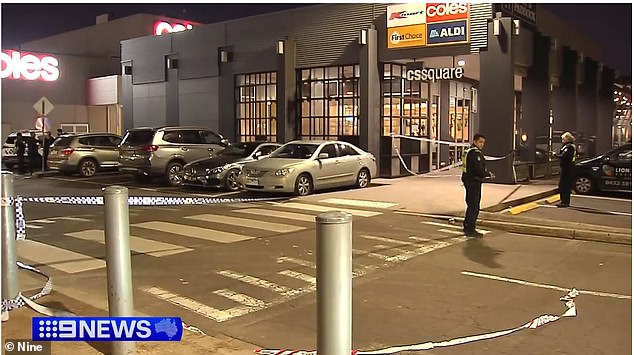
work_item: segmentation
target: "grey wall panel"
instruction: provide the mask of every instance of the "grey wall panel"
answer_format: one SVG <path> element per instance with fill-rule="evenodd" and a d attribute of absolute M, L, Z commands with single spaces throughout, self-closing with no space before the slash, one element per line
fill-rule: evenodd
<path fill-rule="evenodd" d="M 219 109 L 218 78 L 212 78 L 208 77 L 199 79 L 181 80 L 179 83 L 179 95 L 180 125 L 194 125 L 207 127 L 219 133 Z"/>
<path fill-rule="evenodd" d="M 173 34 L 172 39 L 173 50 L 177 55 L 179 62 L 179 79 L 187 79 L 214 76 L 218 76 L 218 47 L 224 46 L 224 26 L 208 26 Z"/>
<path fill-rule="evenodd" d="M 165 55 L 172 53 L 171 44 L 171 35 L 165 35 L 161 36 L 145 37 L 137 39 L 125 41 L 122 47 L 122 60 L 133 60 L 133 84 L 139 84 L 164 81 L 166 76 L 165 69 Z"/>
<path fill-rule="evenodd" d="M 152 83 L 154 84 L 134 85 L 133 88 L 134 103 L 133 110 L 133 127 L 148 126 L 157 126 L 166 124 L 166 93 L 165 83 Z"/>

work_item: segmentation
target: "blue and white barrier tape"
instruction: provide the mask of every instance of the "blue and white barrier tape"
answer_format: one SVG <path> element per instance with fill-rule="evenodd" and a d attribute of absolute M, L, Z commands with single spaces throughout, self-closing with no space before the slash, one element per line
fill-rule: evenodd
<path fill-rule="evenodd" d="M 212 204 L 235 203 L 257 202 L 284 199 L 286 197 L 264 198 L 223 198 L 189 197 L 158 197 L 130 196 L 127 203 L 131 206 L 161 206 L 184 205 L 203 205 Z M 22 201 L 26 202 L 41 203 L 75 205 L 104 205 L 104 197 L 100 196 L 50 196 L 48 197 L 21 197 Z"/>

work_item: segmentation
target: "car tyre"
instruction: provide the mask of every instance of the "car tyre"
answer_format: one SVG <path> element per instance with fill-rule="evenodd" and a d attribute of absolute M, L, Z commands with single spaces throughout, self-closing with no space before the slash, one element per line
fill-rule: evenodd
<path fill-rule="evenodd" d="M 179 162 L 172 162 L 168 164 L 166 170 L 165 177 L 167 185 L 172 187 L 181 186 L 183 181 L 182 175 L 183 173 L 183 164 Z"/>
<path fill-rule="evenodd" d="M 366 168 L 362 168 L 358 173 L 355 186 L 358 188 L 364 188 L 369 186 L 370 185 L 371 177 L 369 170 Z"/>
<path fill-rule="evenodd" d="M 295 195 L 300 196 L 305 196 L 310 195 L 313 191 L 313 184 L 312 179 L 310 175 L 306 173 L 302 173 L 304 174 L 300 174 L 296 180 L 295 185 Z"/>
<path fill-rule="evenodd" d="M 81 160 L 79 166 L 79 172 L 82 177 L 91 177 L 95 175 L 97 171 L 98 167 L 98 165 L 97 161 L 91 158 Z"/>
<path fill-rule="evenodd" d="M 577 194 L 584 195 L 589 194 L 595 190 L 595 183 L 590 177 L 583 175 L 582 175 L 575 178 L 573 186 L 574 190 Z"/>
<path fill-rule="evenodd" d="M 238 178 L 240 171 L 239 169 L 233 168 L 235 169 L 230 169 L 226 174 L 224 180 L 224 185 L 227 190 L 232 191 L 236 191 L 240 189 L 240 187 L 238 183 Z"/>

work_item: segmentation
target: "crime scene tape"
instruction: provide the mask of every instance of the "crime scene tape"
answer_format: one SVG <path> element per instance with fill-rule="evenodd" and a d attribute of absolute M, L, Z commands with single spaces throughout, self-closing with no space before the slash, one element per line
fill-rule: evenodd
<path fill-rule="evenodd" d="M 269 201 L 283 199 L 287 197 L 239 198 L 183 197 L 158 197 L 136 196 L 130 196 L 127 203 L 131 206 L 159 206 L 182 205 L 196 205 L 215 204 L 228 203 L 251 202 Z M 48 197 L 20 197 L 25 202 L 58 204 L 75 205 L 104 205 L 104 197 L 100 196 L 50 196 Z"/>
<path fill-rule="evenodd" d="M 565 295 L 559 298 L 560 301 L 564 301 L 567 308 L 565 312 L 559 316 L 547 314 L 537 317 L 518 327 L 500 331 L 470 336 L 437 342 L 428 342 L 417 344 L 391 347 L 372 351 L 351 350 L 351 355 L 385 355 L 394 354 L 405 351 L 419 351 L 428 350 L 440 347 L 446 347 L 464 344 L 476 341 L 484 340 L 502 336 L 526 329 L 534 329 L 554 322 L 564 317 L 573 317 L 577 316 L 574 298 L 579 295 L 579 291 L 573 288 Z M 255 353 L 263 355 L 316 355 L 317 351 L 277 349 L 256 349 Z"/>

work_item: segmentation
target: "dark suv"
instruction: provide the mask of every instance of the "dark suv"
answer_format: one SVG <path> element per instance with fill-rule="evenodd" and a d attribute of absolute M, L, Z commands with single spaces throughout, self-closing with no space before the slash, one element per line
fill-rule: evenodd
<path fill-rule="evenodd" d="M 575 164 L 575 170 L 574 191 L 580 194 L 588 194 L 597 191 L 603 191 L 607 190 L 616 191 L 624 191 L 631 192 L 632 174 L 632 144 L 628 143 L 613 150 L 593 158 L 583 159 L 579 161 Z"/>
<path fill-rule="evenodd" d="M 198 159 L 211 157 L 229 144 L 228 140 L 207 128 L 201 127 L 165 127 L 157 128 L 145 127 L 128 130 L 119 146 L 119 170 L 123 172 L 133 172 L 139 180 L 154 176 L 163 176 L 167 184 L 171 186 L 179 186 L 182 182 L 182 171 L 184 165 Z"/>

